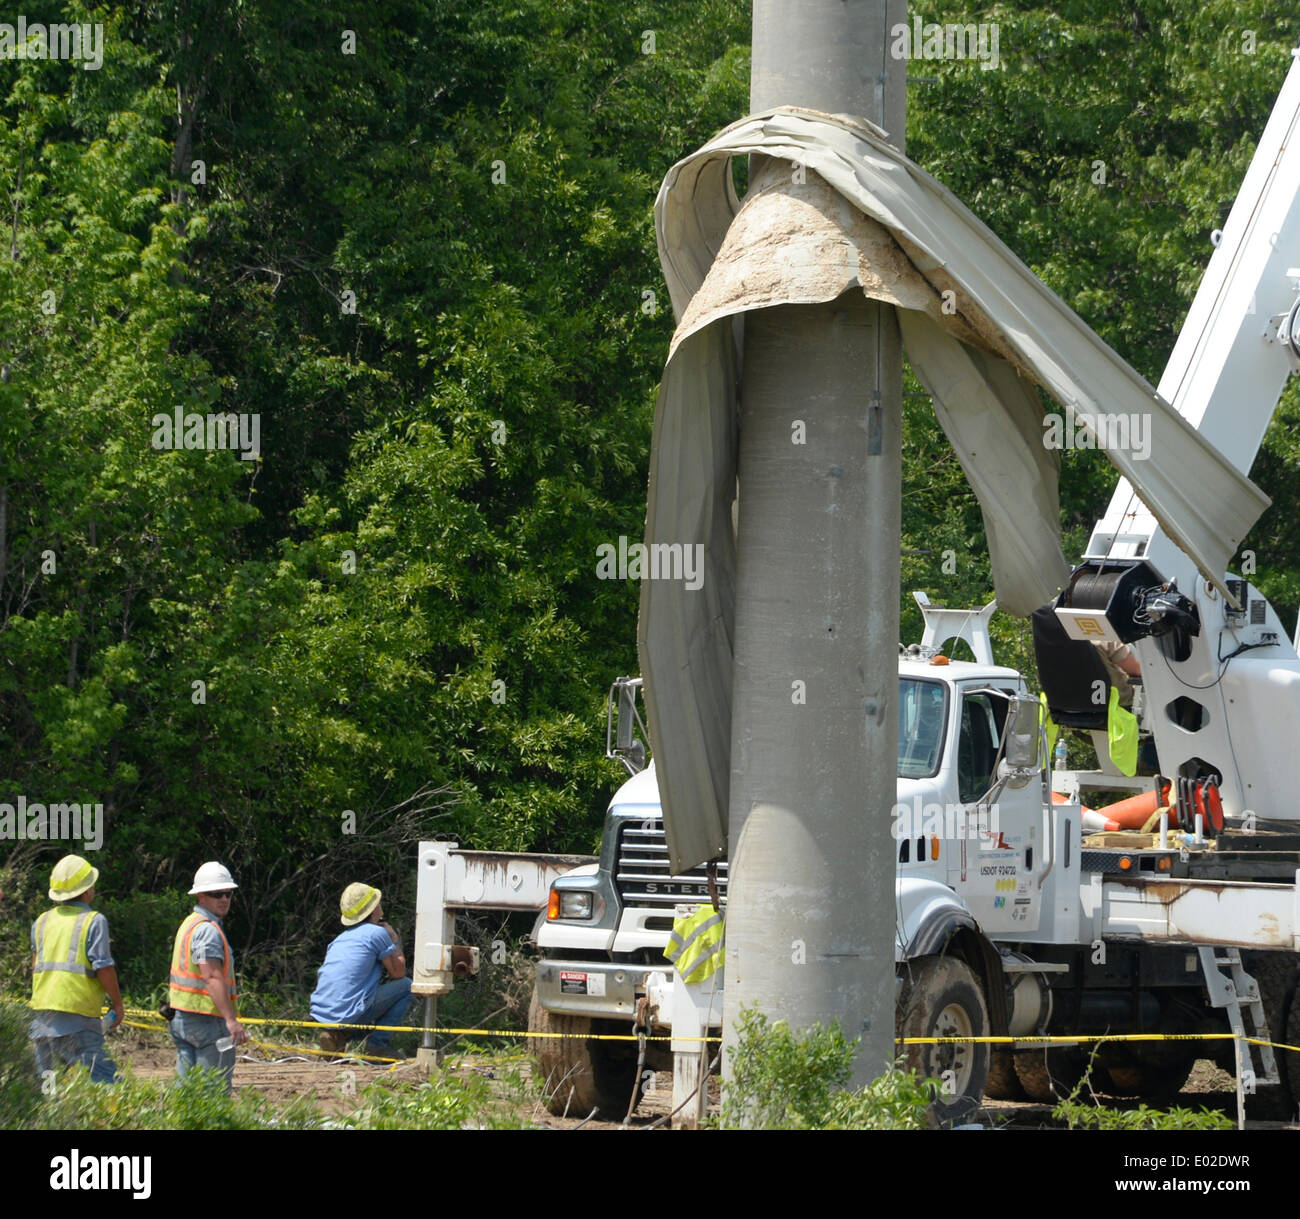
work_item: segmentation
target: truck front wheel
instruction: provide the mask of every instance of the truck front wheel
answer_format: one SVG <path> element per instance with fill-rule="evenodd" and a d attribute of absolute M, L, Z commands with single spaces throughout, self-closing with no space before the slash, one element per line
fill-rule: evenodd
<path fill-rule="evenodd" d="M 899 1037 L 985 1037 L 990 1034 L 987 1007 L 978 978 L 964 961 L 952 957 L 927 957 L 904 963 L 902 967 L 904 981 L 899 1000 L 897 1024 Z M 924 1078 L 937 1080 L 941 1090 L 931 1107 L 931 1119 L 935 1125 L 948 1126 L 971 1119 L 980 1106 L 989 1072 L 989 1044 L 952 1042 L 904 1046 L 904 1065 Z"/>
<path fill-rule="evenodd" d="M 529 1038 L 529 1049 L 538 1064 L 545 1102 L 552 1115 L 585 1118 L 596 1109 L 601 1117 L 621 1119 L 626 1115 L 636 1082 L 636 1044 L 632 1042 L 591 1040 L 594 1033 L 629 1031 L 606 1021 L 594 1021 L 589 1017 L 555 1013 L 542 1006 L 534 988 L 529 1011 L 529 1032 L 555 1035 Z"/>

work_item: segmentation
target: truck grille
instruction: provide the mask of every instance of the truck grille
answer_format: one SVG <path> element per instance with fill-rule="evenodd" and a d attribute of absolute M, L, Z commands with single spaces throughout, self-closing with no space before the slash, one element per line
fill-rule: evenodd
<path fill-rule="evenodd" d="M 616 887 L 624 902 L 634 905 L 659 905 L 670 907 L 679 904 L 695 904 L 709 901 L 706 867 L 699 867 L 681 875 L 670 875 L 665 832 L 661 823 L 628 823 L 620 829 L 615 879 Z M 725 907 L 728 863 L 719 862 L 718 867 L 718 888 L 720 900 Z"/>

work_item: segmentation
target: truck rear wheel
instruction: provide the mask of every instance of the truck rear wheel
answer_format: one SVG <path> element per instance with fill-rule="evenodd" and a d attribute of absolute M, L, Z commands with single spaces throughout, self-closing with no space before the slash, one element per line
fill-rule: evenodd
<path fill-rule="evenodd" d="M 1291 1098 L 1289 1108 L 1284 1116 L 1287 1121 L 1295 1121 L 1297 1100 L 1300 1099 L 1300 1055 L 1293 1051 L 1275 1050 L 1275 1054 L 1279 1056 L 1279 1071 L 1288 1084 Z M 1291 1046 L 1298 1044 L 1294 1039 L 1300 1036 L 1300 1004 L 1293 999 L 1290 1005 L 1284 1035 L 1272 1033 L 1272 1041 L 1282 1041 Z"/>
<path fill-rule="evenodd" d="M 553 1013 L 542 1006 L 534 988 L 529 1011 L 529 1032 L 565 1035 L 529 1038 L 529 1049 L 537 1062 L 546 1106 L 553 1115 L 586 1118 L 595 1110 L 603 1117 L 621 1119 L 626 1115 L 637 1080 L 635 1043 L 589 1040 L 593 1034 L 621 1030 L 608 1021 L 593 1021 L 590 1017 Z"/>
<path fill-rule="evenodd" d="M 1186 1082 L 1196 1061 L 1196 1053 L 1175 1042 L 1167 1045 L 1140 1043 L 1136 1044 L 1104 1045 L 1097 1055 L 1098 1061 L 1093 1077 L 1096 1090 L 1115 1097 L 1135 1097 L 1155 1107 L 1164 1107 L 1174 1100 Z"/>
<path fill-rule="evenodd" d="M 1012 1050 L 999 1046 L 992 1046 L 990 1056 L 990 1068 L 984 1094 L 991 1099 L 1021 1101 L 1027 1097 L 1015 1071 L 1014 1056 Z"/>
<path fill-rule="evenodd" d="M 902 965 L 904 982 L 898 1005 L 897 1028 L 899 1037 L 988 1037 L 989 1021 L 985 1001 L 979 981 L 966 962 L 954 957 L 924 957 Z M 949 1126 L 971 1119 L 980 1106 L 989 1072 L 989 1044 L 985 1043 L 946 1043 L 904 1046 L 905 1066 L 925 1078 L 937 1079 L 943 1089 L 929 1110 L 934 1125 Z"/>

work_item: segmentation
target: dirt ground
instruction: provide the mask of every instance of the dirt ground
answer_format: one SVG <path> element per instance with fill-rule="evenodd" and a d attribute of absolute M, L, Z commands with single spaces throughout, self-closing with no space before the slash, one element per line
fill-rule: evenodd
<path fill-rule="evenodd" d="M 234 1088 L 255 1090 L 280 1105 L 310 1093 L 325 1115 L 343 1113 L 355 1108 L 355 1095 L 374 1082 L 400 1087 L 418 1084 L 424 1076 L 413 1059 L 393 1065 L 364 1063 L 356 1059 L 335 1061 L 278 1043 L 276 1049 L 257 1047 L 244 1051 L 237 1060 Z M 175 1070 L 175 1056 L 164 1034 L 127 1029 L 113 1041 L 114 1057 L 141 1079 L 169 1078 Z M 1186 1108 L 1210 1107 L 1236 1117 L 1233 1077 L 1202 1059 L 1174 1103 Z M 1053 1126 L 1050 1105 L 1025 1102 L 987 1101 L 979 1119 L 986 1125 L 1027 1128 Z M 661 1072 L 626 1125 L 631 1128 L 664 1127 L 671 1107 L 672 1074 Z M 540 1105 L 531 1105 L 519 1115 L 538 1128 L 563 1129 L 617 1129 L 625 1124 L 617 1121 L 583 1120 L 582 1116 L 553 1116 Z M 457 1060 L 459 1071 L 476 1073 L 492 1082 L 501 1064 L 473 1055 Z M 1300 1128 L 1278 1122 L 1249 1121 L 1248 1129 Z M 710 1085 L 710 1113 L 718 1112 L 718 1086 L 715 1078 Z M 1136 1103 L 1106 1100 L 1102 1103 L 1130 1109 Z"/>
<path fill-rule="evenodd" d="M 399 1087 L 419 1084 L 425 1077 L 413 1059 L 394 1064 L 372 1063 L 355 1058 L 331 1059 L 314 1052 L 314 1046 L 292 1047 L 278 1041 L 273 1048 L 258 1046 L 242 1050 L 236 1061 L 234 1089 L 252 1089 L 279 1105 L 311 1093 L 325 1115 L 349 1112 L 356 1107 L 355 1096 L 374 1082 Z M 117 1062 L 141 1079 L 171 1078 L 175 1070 L 175 1054 L 165 1034 L 127 1028 L 114 1038 L 110 1047 Z M 672 1083 L 671 1073 L 660 1073 L 627 1124 L 633 1128 L 652 1125 L 669 1114 Z M 582 1116 L 553 1116 L 539 1103 L 520 1115 L 539 1128 L 593 1128 L 618 1129 L 622 1122 L 582 1120 Z M 501 1065 L 484 1056 L 455 1057 L 458 1069 L 493 1081 Z M 717 1111 L 717 1081 L 711 1080 L 712 1111 Z"/>
<path fill-rule="evenodd" d="M 347 1089 L 353 1085 L 358 1093 L 368 1084 L 387 1075 L 394 1080 L 416 1077 L 414 1062 L 391 1068 L 357 1061 L 335 1062 L 305 1052 L 296 1054 L 289 1048 L 243 1050 L 237 1058 L 234 1083 L 236 1090 L 252 1088 L 277 1104 L 284 1104 L 310 1092 L 315 1094 L 323 1112 L 334 1113 L 346 1110 Z M 138 1079 L 170 1078 L 175 1073 L 176 1057 L 169 1039 L 161 1035 L 134 1034 L 129 1029 L 109 1045 L 119 1066 L 128 1067 Z"/>

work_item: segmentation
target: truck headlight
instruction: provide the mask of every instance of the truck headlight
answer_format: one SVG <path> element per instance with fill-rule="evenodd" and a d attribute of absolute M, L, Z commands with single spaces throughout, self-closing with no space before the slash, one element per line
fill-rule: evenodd
<path fill-rule="evenodd" d="M 557 917 L 561 919 L 590 920 L 593 914 L 593 894 L 589 891 L 559 891 L 559 912 Z"/>
<path fill-rule="evenodd" d="M 587 890 L 565 890 L 552 887 L 548 896 L 547 921 L 566 920 L 589 921 L 598 914 L 604 914 L 604 901 L 597 902 L 594 892 Z"/>

